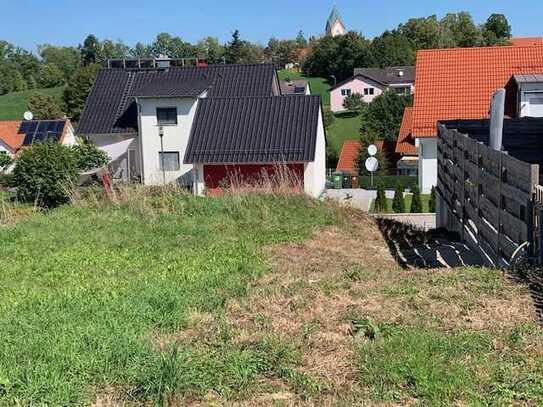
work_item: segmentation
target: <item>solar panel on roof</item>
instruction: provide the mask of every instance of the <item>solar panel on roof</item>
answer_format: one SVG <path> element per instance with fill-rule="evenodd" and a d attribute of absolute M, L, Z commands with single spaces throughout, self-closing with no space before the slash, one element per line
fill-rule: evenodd
<path fill-rule="evenodd" d="M 60 121 L 56 123 L 58 124 L 57 125 L 55 131 L 59 133 L 62 133 L 64 129 L 65 123 L 64 121 Z"/>
<path fill-rule="evenodd" d="M 31 145 L 33 141 L 34 133 L 27 133 L 23 141 L 23 145 L 26 146 Z"/>
<path fill-rule="evenodd" d="M 19 131 L 19 133 L 24 134 L 32 133 L 36 130 L 38 123 L 39 122 L 33 121 L 23 121 L 20 126 Z"/>
<path fill-rule="evenodd" d="M 41 143 L 45 142 L 47 137 L 47 133 L 43 132 L 36 132 L 35 137 L 34 135 L 33 143 Z"/>

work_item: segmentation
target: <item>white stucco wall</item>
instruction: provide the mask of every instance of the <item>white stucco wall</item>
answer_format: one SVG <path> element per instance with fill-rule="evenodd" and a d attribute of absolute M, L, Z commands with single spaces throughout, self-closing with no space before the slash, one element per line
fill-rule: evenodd
<path fill-rule="evenodd" d="M 320 196 L 325 189 L 326 179 L 326 146 L 325 135 L 322 117 L 322 112 L 320 110 L 317 131 L 317 135 L 315 155 L 315 161 L 304 164 L 304 191 L 309 195 L 316 198 Z"/>
<path fill-rule="evenodd" d="M 14 157 L 14 153 L 1 139 L 0 142 L 0 152 L 6 152 L 10 157 Z"/>
<path fill-rule="evenodd" d="M 433 137 L 433 138 L 416 138 L 416 144 L 419 155 L 419 188 L 421 189 L 421 193 L 426 194 L 430 194 L 432 186 L 437 185 L 437 138 Z"/>
<path fill-rule="evenodd" d="M 194 167 L 193 190 L 194 195 L 203 196 L 205 193 L 205 188 L 204 169 L 204 165 L 202 164 L 195 164 Z"/>
<path fill-rule="evenodd" d="M 161 143 L 156 113 L 156 107 L 177 107 L 177 125 L 163 126 L 164 132 L 163 142 L 165 152 L 179 152 L 180 169 L 176 171 L 166 171 L 166 183 L 176 182 L 182 184 L 191 185 L 193 164 L 183 164 L 183 159 L 187 146 L 197 106 L 197 99 L 193 98 L 146 98 L 138 100 L 140 115 L 139 132 L 142 155 L 142 180 L 145 185 L 163 185 L 163 173 L 160 169 L 160 159 Z"/>
<path fill-rule="evenodd" d="M 116 134 L 104 134 L 102 135 L 92 135 L 88 136 L 88 140 L 95 144 L 107 153 L 109 157 L 112 161 L 109 166 L 109 170 L 113 178 L 120 179 L 127 181 L 131 178 L 141 176 L 141 158 L 139 138 L 137 134 L 128 134 L 124 135 Z M 130 165 L 128 155 L 128 150 L 134 150 L 136 158 L 136 169 L 135 173 L 130 174 L 129 169 Z M 125 151 L 119 155 L 118 151 Z"/>
<path fill-rule="evenodd" d="M 64 145 L 71 146 L 76 144 L 76 139 L 74 129 L 70 121 L 67 121 L 67 128 L 65 129 L 64 136 L 62 140 L 62 144 Z"/>

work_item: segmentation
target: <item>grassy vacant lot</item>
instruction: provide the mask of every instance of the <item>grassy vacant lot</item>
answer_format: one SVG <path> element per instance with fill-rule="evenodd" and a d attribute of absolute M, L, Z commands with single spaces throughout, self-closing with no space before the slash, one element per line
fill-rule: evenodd
<path fill-rule="evenodd" d="M 217 199 L 198 199 L 175 192 L 153 194 L 133 189 L 114 204 L 92 198 L 45 214 L 38 214 L 0 229 L 0 328 L 0 405 L 195 405 L 291 406 L 298 405 L 540 405 L 543 401 L 543 329 L 538 325 L 527 288 L 508 280 L 501 271 L 468 268 L 456 270 L 402 270 L 396 265 L 372 219 L 303 197 L 229 196 Z"/>
<path fill-rule="evenodd" d="M 47 94 L 60 99 L 61 98 L 64 87 L 55 87 L 57 88 L 41 89 L 36 89 L 19 92 L 15 92 L 0 96 L 0 120 L 22 120 L 23 114 L 27 109 L 28 98 L 35 93 Z"/>

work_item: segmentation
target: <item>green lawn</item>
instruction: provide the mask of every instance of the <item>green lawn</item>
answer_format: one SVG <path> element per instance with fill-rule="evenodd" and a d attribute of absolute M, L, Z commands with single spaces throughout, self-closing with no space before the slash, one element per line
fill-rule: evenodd
<path fill-rule="evenodd" d="M 23 114 L 27 109 L 28 98 L 35 93 L 40 93 L 49 95 L 61 99 L 64 87 L 55 87 L 57 88 L 41 89 L 35 89 L 19 92 L 15 92 L 0 96 L 0 120 L 22 120 Z"/>
<path fill-rule="evenodd" d="M 351 140 L 360 140 L 359 132 L 360 126 L 360 117 L 349 114 L 338 114 L 334 123 L 327 131 L 329 147 L 339 154 L 343 145 L 344 141 Z M 291 70 L 282 70 L 277 72 L 280 80 L 287 78 L 294 79 L 305 79 L 309 81 L 312 94 L 321 96 L 324 107 L 330 107 L 330 90 L 331 86 L 327 79 L 323 78 L 315 78 L 305 77 L 302 73 Z"/>
<path fill-rule="evenodd" d="M 282 70 L 277 72 L 280 80 L 285 80 L 286 78 L 295 79 L 304 79 L 309 81 L 312 95 L 321 95 L 323 106 L 330 106 L 330 95 L 329 91 L 331 86 L 326 78 L 312 77 L 305 77 L 302 73 L 292 70 Z"/>
<path fill-rule="evenodd" d="M 353 115 L 348 113 L 334 115 L 336 118 L 334 122 L 327 130 L 328 146 L 338 153 L 340 153 L 344 142 L 348 140 L 360 140 L 360 130 L 361 120 L 359 115 Z"/>

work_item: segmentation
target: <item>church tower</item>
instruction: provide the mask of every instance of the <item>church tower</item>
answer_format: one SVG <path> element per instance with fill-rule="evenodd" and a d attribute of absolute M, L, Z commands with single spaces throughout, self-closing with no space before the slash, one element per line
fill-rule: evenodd
<path fill-rule="evenodd" d="M 326 36 L 331 36 L 333 37 L 346 34 L 347 32 L 345 25 L 335 5 L 334 6 L 327 21 L 326 28 Z"/>

